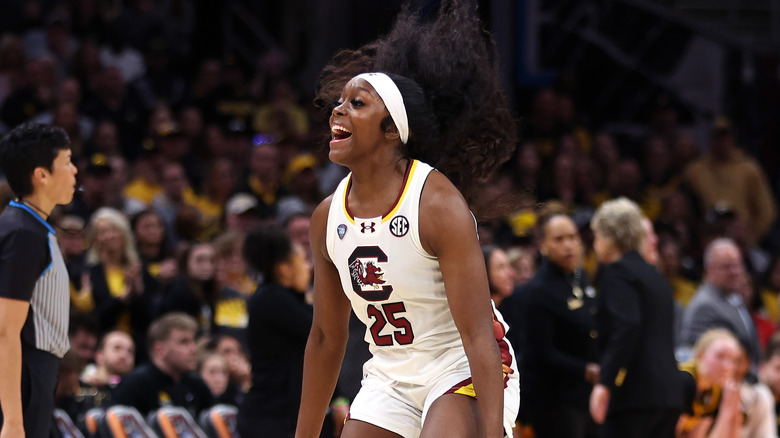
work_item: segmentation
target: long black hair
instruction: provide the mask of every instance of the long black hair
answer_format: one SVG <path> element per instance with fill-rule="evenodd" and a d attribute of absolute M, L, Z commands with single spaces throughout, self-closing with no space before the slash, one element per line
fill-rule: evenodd
<path fill-rule="evenodd" d="M 358 49 L 340 51 L 321 72 L 316 89 L 315 104 L 329 115 L 345 84 L 353 77 L 363 72 L 380 71 L 387 73 L 394 81 L 402 94 L 410 125 L 410 139 L 402 150 L 406 156 L 427 162 L 442 171 L 470 201 L 479 185 L 487 180 L 514 152 L 517 134 L 516 123 L 500 87 L 497 52 L 492 37 L 480 24 L 473 3 L 467 0 L 443 0 L 438 12 L 430 17 L 413 12 L 408 3 L 402 8 L 390 32 L 383 37 Z M 382 128 L 387 129 L 389 122 L 383 121 Z"/>
<path fill-rule="evenodd" d="M 280 227 L 276 225 L 260 225 L 248 233 L 244 241 L 243 252 L 243 256 L 249 267 L 259 274 L 262 274 L 264 282 L 277 282 L 275 267 L 281 263 L 288 261 L 292 257 L 293 251 L 293 245 L 287 233 Z"/>

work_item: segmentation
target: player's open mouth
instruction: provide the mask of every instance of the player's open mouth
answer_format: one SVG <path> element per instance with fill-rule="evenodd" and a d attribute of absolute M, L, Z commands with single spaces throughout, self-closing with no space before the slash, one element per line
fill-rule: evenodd
<path fill-rule="evenodd" d="M 342 126 L 334 124 L 331 128 L 332 137 L 332 141 L 338 141 L 346 139 L 351 137 L 352 133 L 348 130 Z"/>

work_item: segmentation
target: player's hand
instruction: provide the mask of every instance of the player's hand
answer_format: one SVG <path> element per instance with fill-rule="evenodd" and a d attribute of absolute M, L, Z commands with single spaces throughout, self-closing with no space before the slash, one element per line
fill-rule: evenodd
<path fill-rule="evenodd" d="M 739 384 L 732 380 L 728 380 L 723 387 L 723 396 L 721 404 L 721 410 L 730 415 L 738 415 L 741 411 L 741 396 Z"/>
<path fill-rule="evenodd" d="M 167 282 L 173 278 L 178 274 L 178 269 L 176 261 L 173 259 L 167 259 L 160 263 L 160 270 L 158 275 L 157 280 L 163 283 Z"/>
<path fill-rule="evenodd" d="M 597 384 L 594 387 L 590 397 L 590 412 L 594 420 L 598 424 L 602 424 L 606 418 L 610 395 L 610 390 L 605 385 Z"/>
<path fill-rule="evenodd" d="M 587 363 L 585 370 L 585 380 L 589 383 L 594 385 L 598 383 L 600 375 L 600 365 L 596 363 Z"/>

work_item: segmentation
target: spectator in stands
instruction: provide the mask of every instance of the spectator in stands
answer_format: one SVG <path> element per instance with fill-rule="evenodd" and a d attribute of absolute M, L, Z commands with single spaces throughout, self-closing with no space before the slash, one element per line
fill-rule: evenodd
<path fill-rule="evenodd" d="M 590 411 L 597 423 L 604 423 L 604 433 L 606 438 L 631 436 L 642 437 L 672 436 L 683 404 L 674 352 L 673 323 L 674 314 L 671 288 L 660 273 L 638 253 L 645 237 L 642 221 L 643 215 L 635 203 L 623 197 L 602 204 L 590 223 L 594 233 L 594 249 L 602 266 L 598 282 L 598 325 L 601 338 L 601 370 L 599 382 L 593 389 L 590 400 Z"/>
<path fill-rule="evenodd" d="M 685 393 L 685 405 L 677 427 L 678 436 L 683 437 L 690 436 L 714 438 L 723 437 L 737 437 L 742 423 L 742 413 L 740 399 L 740 388 L 736 372 L 741 347 L 738 341 L 727 329 L 711 329 L 702 334 L 693 347 L 694 359 L 680 365 L 680 369 L 684 371 L 682 381 Z"/>
<path fill-rule="evenodd" d="M 740 434 L 740 438 L 777 438 L 775 407 L 772 394 L 767 386 L 747 378 L 752 367 L 748 353 L 744 346 L 740 345 L 736 369 L 735 381 L 740 383 L 740 394 L 742 419 Z"/>
<path fill-rule="evenodd" d="M 700 153 L 700 147 L 697 143 L 696 139 L 692 133 L 688 132 L 679 132 L 679 133 L 675 142 L 671 144 L 672 159 L 671 162 L 674 173 L 678 175 L 683 176 L 684 169 L 692 162 L 696 160 Z"/>
<path fill-rule="evenodd" d="M 145 70 L 143 59 L 140 52 L 127 44 L 124 26 L 117 23 L 107 29 L 105 42 L 100 49 L 100 60 L 102 65 L 106 67 L 114 67 L 120 70 L 122 78 L 125 83 L 129 83 L 139 78 L 144 74 Z"/>
<path fill-rule="evenodd" d="M 211 392 L 212 395 L 217 403 L 222 403 L 236 406 L 238 403 L 226 396 L 228 392 L 229 378 L 228 367 L 227 362 L 224 357 L 217 353 L 207 351 L 200 356 L 198 362 L 198 373 Z"/>
<path fill-rule="evenodd" d="M 653 224 L 647 216 L 642 217 L 642 225 L 645 236 L 640 247 L 639 252 L 645 261 L 649 264 L 657 267 L 659 262 L 658 241 L 658 237 L 654 229 Z"/>
<path fill-rule="evenodd" d="M 95 364 L 87 365 L 85 369 L 83 365 L 77 372 L 75 388 L 60 399 L 58 406 L 66 411 L 75 423 L 83 419 L 88 410 L 96 407 L 105 408 L 110 405 L 112 396 L 123 375 L 131 371 L 134 365 L 135 348 L 132 340 L 126 333 L 115 331 L 107 334 L 102 338 L 95 354 Z M 81 374 L 80 381 L 77 374 Z"/>
<path fill-rule="evenodd" d="M 85 158 L 86 163 L 80 167 L 84 169 L 80 176 L 80 182 L 84 189 L 81 193 L 74 197 L 74 201 L 66 210 L 70 213 L 78 216 L 85 220 L 89 220 L 92 215 L 101 207 L 107 206 L 112 172 L 107 156 L 103 154 L 97 153 Z"/>
<path fill-rule="evenodd" d="M 698 284 L 694 282 L 682 275 L 681 270 L 680 250 L 679 245 L 675 239 L 671 238 L 660 239 L 659 248 L 659 262 L 658 267 L 672 287 L 675 300 L 682 308 L 686 308 L 695 295 Z"/>
<path fill-rule="evenodd" d="M 56 408 L 64 410 L 70 417 L 73 422 L 76 422 L 80 413 L 84 412 L 77 401 L 77 397 L 80 393 L 79 377 L 84 367 L 85 363 L 72 349 L 62 359 L 59 364 L 58 371 L 57 383 L 54 395 L 54 403 Z"/>
<path fill-rule="evenodd" d="M 71 346 L 71 350 L 82 360 L 85 365 L 93 361 L 98 340 L 99 332 L 99 327 L 98 323 L 91 315 L 77 312 L 71 314 L 68 336 Z"/>
<path fill-rule="evenodd" d="M 62 215 L 57 218 L 54 224 L 57 234 L 58 243 L 61 249 L 63 258 L 70 273 L 71 270 L 81 271 L 78 266 L 83 265 L 84 261 L 86 246 L 84 232 L 86 225 L 84 220 L 77 216 L 71 215 Z"/>
<path fill-rule="evenodd" d="M 280 217 L 280 222 L 293 243 L 301 246 L 305 251 L 307 255 L 307 260 L 312 261 L 312 256 L 309 235 L 311 216 L 310 212 L 305 210 L 292 211 L 292 214 L 284 218 Z"/>
<path fill-rule="evenodd" d="M 24 48 L 21 39 L 16 35 L 8 32 L 0 36 L 0 105 L 12 91 L 16 85 L 23 80 L 25 60 Z"/>
<path fill-rule="evenodd" d="M 134 242 L 129 222 L 123 214 L 116 210 L 104 206 L 96 212 L 91 219 L 88 233 L 90 245 L 87 255 L 87 261 L 89 268 L 89 284 L 82 284 L 82 288 L 91 290 L 95 307 L 93 313 L 98 318 L 102 331 L 120 330 L 130 335 L 139 349 L 145 346 L 145 335 L 153 308 L 153 293 L 144 293 L 150 290 L 150 279 L 142 268 Z M 140 358 L 144 358 L 146 353 L 136 350 Z"/>
<path fill-rule="evenodd" d="M 536 256 L 535 249 L 519 246 L 508 248 L 507 252 L 510 262 L 515 272 L 515 287 L 521 286 L 527 283 L 534 275 L 536 271 Z"/>
<path fill-rule="evenodd" d="M 323 198 L 323 196 L 319 189 L 319 183 L 316 172 L 317 160 L 314 154 L 307 153 L 296 155 L 289 161 L 282 180 L 289 191 L 290 195 L 280 200 L 279 206 L 279 210 L 283 210 L 283 204 L 291 198 L 305 205 L 307 209 L 312 211 Z"/>
<path fill-rule="evenodd" d="M 215 304 L 213 335 L 228 334 L 238 339 L 242 345 L 246 345 L 246 328 L 248 320 L 247 305 L 247 300 L 256 290 L 257 284 L 247 273 L 247 268 L 243 256 L 244 234 L 236 231 L 227 231 L 215 239 L 213 243 L 216 251 L 216 275 L 219 291 Z"/>
<path fill-rule="evenodd" d="M 74 155 L 79 156 L 84 155 L 84 149 L 81 143 L 92 137 L 94 126 L 94 122 L 90 117 L 80 114 L 81 110 L 81 102 L 82 98 L 81 87 L 77 79 L 73 77 L 67 77 L 58 85 L 56 99 L 58 105 L 34 117 L 31 121 L 44 124 L 54 124 L 62 127 L 71 138 L 75 138 L 79 140 L 79 144 L 74 150 Z M 63 117 L 60 108 L 67 104 L 68 117 Z"/>
<path fill-rule="evenodd" d="M 115 123 L 109 120 L 103 120 L 96 124 L 92 138 L 86 145 L 85 152 L 88 156 L 98 152 L 108 156 L 113 156 L 121 154 L 117 127 Z"/>
<path fill-rule="evenodd" d="M 205 128 L 203 116 L 201 111 L 198 107 L 190 105 L 181 109 L 178 120 L 182 135 L 188 141 L 191 146 L 191 151 L 202 166 L 207 160 L 207 151 L 203 137 Z"/>
<path fill-rule="evenodd" d="M 614 194 L 617 187 L 617 178 L 618 174 L 614 171 L 618 166 L 620 159 L 620 155 L 615 137 L 607 131 L 600 131 L 594 137 L 592 155 L 600 172 L 605 178 L 605 189 L 601 197 L 604 200 L 608 199 Z"/>
<path fill-rule="evenodd" d="M 281 174 L 278 147 L 274 144 L 263 144 L 252 147 L 249 163 L 249 175 L 239 186 L 239 191 L 250 193 L 258 199 L 258 212 L 260 216 L 266 218 L 271 217 L 275 214 L 277 202 L 288 193 L 281 183 Z"/>
<path fill-rule="evenodd" d="M 505 251 L 492 245 L 482 245 L 482 251 L 488 276 L 488 282 L 491 298 L 497 308 L 505 298 L 512 295 L 514 287 L 514 281 L 516 274 Z"/>
<path fill-rule="evenodd" d="M 777 207 L 763 170 L 758 163 L 738 148 L 733 128 L 729 119 L 721 116 L 714 120 L 710 137 L 710 147 L 708 152 L 685 169 L 685 179 L 700 199 L 705 210 L 714 208 L 727 209 L 734 211 L 738 220 L 744 223 L 749 234 L 749 243 L 760 243 L 768 231 L 777 215 Z"/>
<path fill-rule="evenodd" d="M 776 334 L 770 339 L 764 359 L 759 368 L 759 380 L 768 387 L 773 397 L 775 417 L 775 424 L 778 434 L 780 434 L 780 406 L 780 335 Z"/>
<path fill-rule="evenodd" d="M 11 127 L 21 124 L 30 118 L 45 111 L 48 106 L 53 95 L 53 91 L 44 80 L 44 71 L 46 61 L 29 59 L 25 63 L 24 72 L 20 82 L 4 101 L 0 110 L 0 119 L 6 126 Z"/>
<path fill-rule="evenodd" d="M 82 376 L 82 380 L 85 384 L 97 387 L 101 390 L 113 390 L 120 381 L 122 377 L 134 368 L 135 360 L 135 345 L 132 339 L 126 333 L 119 331 L 112 331 L 103 336 L 98 346 L 95 356 L 95 367 L 87 370 Z"/>
<path fill-rule="evenodd" d="M 181 256 L 178 269 L 179 274 L 168 283 L 160 299 L 158 311 L 160 315 L 174 311 L 184 312 L 197 320 L 201 333 L 210 333 L 213 323 L 214 310 L 218 292 L 216 277 L 216 256 L 214 246 L 209 243 L 195 243 L 188 246 Z"/>
<path fill-rule="evenodd" d="M 224 357 L 228 365 L 228 369 L 230 384 L 242 393 L 247 392 L 251 386 L 251 365 L 247 354 L 243 346 L 236 337 L 228 335 L 220 335 L 213 338 L 209 343 L 210 349 Z"/>
<path fill-rule="evenodd" d="M 736 292 L 740 297 L 749 313 L 757 334 L 759 350 L 762 356 L 770 338 L 775 332 L 777 328 L 775 324 L 769 319 L 767 310 L 764 308 L 762 300 L 756 289 L 753 278 L 745 271 L 740 282 L 740 286 Z"/>
<path fill-rule="evenodd" d="M 582 243 L 575 224 L 567 215 L 559 213 L 549 213 L 540 215 L 539 224 L 543 261 L 531 281 L 517 291 L 523 300 L 517 304 L 525 317 L 516 328 L 522 336 L 521 366 L 522 386 L 521 411 L 533 427 L 536 437 L 594 437 L 597 430 L 588 413 L 588 397 L 593 385 L 598 382 L 599 373 L 595 311 L 596 307 L 595 290 L 589 285 L 582 269 Z"/>
<path fill-rule="evenodd" d="M 183 166 L 177 162 L 168 162 L 162 165 L 161 180 L 162 191 L 152 200 L 152 205 L 158 212 L 163 220 L 167 238 L 167 245 L 174 247 L 179 243 L 180 237 L 177 231 L 176 222 L 177 215 L 184 205 L 194 206 L 197 205 L 197 201 L 186 174 Z"/>
<path fill-rule="evenodd" d="M 575 171 L 576 185 L 578 190 L 577 199 L 581 211 L 592 213 L 592 209 L 596 207 L 602 202 L 603 191 L 606 183 L 605 177 L 595 160 L 591 156 L 582 154 L 577 160 L 577 164 L 574 170 Z"/>
<path fill-rule="evenodd" d="M 516 151 L 510 173 L 515 190 L 523 191 L 529 194 L 536 194 L 541 178 L 541 162 L 537 148 L 535 144 L 526 142 L 520 145 Z"/>
<path fill-rule="evenodd" d="M 778 300 L 780 299 L 780 256 L 775 256 L 762 278 L 759 284 L 760 296 L 769 318 L 775 325 L 780 321 L 780 304 Z"/>
<path fill-rule="evenodd" d="M 660 237 L 673 239 L 678 242 L 680 253 L 680 261 L 687 260 L 687 272 L 691 272 L 696 264 L 691 258 L 689 254 L 698 243 L 697 219 L 694 208 L 692 207 L 693 201 L 689 193 L 681 190 L 678 190 L 671 193 L 663 200 L 661 212 L 654 225 Z"/>
<path fill-rule="evenodd" d="M 259 210 L 260 204 L 256 198 L 248 193 L 243 192 L 239 192 L 230 197 L 225 204 L 224 213 L 225 230 L 235 232 L 244 233 L 248 232 L 257 226 L 260 222 Z"/>
<path fill-rule="evenodd" d="M 119 69 L 114 67 L 101 68 L 99 59 L 84 61 L 89 64 L 97 62 L 97 65 L 88 65 L 84 67 L 87 71 L 85 79 L 93 82 L 86 85 L 93 93 L 85 99 L 84 105 L 86 114 L 95 120 L 104 119 L 110 120 L 121 129 L 128 126 L 124 105 L 125 85 Z M 86 46 L 84 56 L 97 56 L 97 53 L 90 53 L 98 48 L 90 49 Z M 136 148 L 136 143 L 131 145 Z"/>
<path fill-rule="evenodd" d="M 684 345 L 693 345 L 704 332 L 712 328 L 720 327 L 730 330 L 742 344 L 748 347 L 752 364 L 758 364 L 759 352 L 759 344 L 756 330 L 746 306 L 738 292 L 744 280 L 745 269 L 742 257 L 735 243 L 729 239 L 716 239 L 707 246 L 704 256 L 704 266 L 705 272 L 703 284 L 699 287 L 693 299 L 688 306 L 683 317 L 681 340 Z"/>
<path fill-rule="evenodd" d="M 178 273 L 177 263 L 165 235 L 165 229 L 162 218 L 157 211 L 150 207 L 132 216 L 131 223 L 139 258 L 152 278 L 163 286 Z"/>
<path fill-rule="evenodd" d="M 223 216 L 225 212 L 225 207 L 231 195 L 235 191 L 238 180 L 237 167 L 227 158 L 224 157 L 212 159 L 207 165 L 206 170 L 206 176 L 197 207 L 202 216 L 205 238 L 209 240 L 219 234 L 223 229 Z"/>
<path fill-rule="evenodd" d="M 644 172 L 647 178 L 648 187 L 648 192 L 654 200 L 660 203 L 664 198 L 677 189 L 681 181 L 680 175 L 673 172 L 672 165 L 672 157 L 667 143 L 660 137 L 651 137 L 646 144 L 644 154 Z"/>
<path fill-rule="evenodd" d="M 197 352 L 195 338 L 198 323 L 192 318 L 182 313 L 170 313 L 154 321 L 149 328 L 147 343 L 149 347 L 150 362 L 140 366 L 126 374 L 116 389 L 111 404 L 133 406 L 144 416 L 163 406 L 170 405 L 183 407 L 189 411 L 193 418 L 197 418 L 201 411 L 210 407 L 215 403 L 209 389 L 200 377 L 195 372 L 197 368 Z"/>

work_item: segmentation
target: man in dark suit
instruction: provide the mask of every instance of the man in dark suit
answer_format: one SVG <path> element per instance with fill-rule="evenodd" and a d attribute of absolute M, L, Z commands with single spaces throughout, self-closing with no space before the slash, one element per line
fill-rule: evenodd
<path fill-rule="evenodd" d="M 642 225 L 642 215 L 636 204 L 624 197 L 603 204 L 596 213 L 591 223 L 594 233 L 594 249 L 602 266 L 598 283 L 598 319 L 602 353 L 600 378 L 591 395 L 590 410 L 597 423 L 604 422 L 604 437 L 673 437 L 683 402 L 680 387 L 680 377 L 674 355 L 673 334 L 673 300 L 671 287 L 661 274 L 638 253 L 645 234 Z"/>
<path fill-rule="evenodd" d="M 751 374 L 755 376 L 755 366 L 758 362 L 759 352 L 757 333 L 749 313 L 737 291 L 745 273 L 745 268 L 741 254 L 735 242 L 729 239 L 722 238 L 712 241 L 705 250 L 704 258 L 705 278 L 685 312 L 683 317 L 681 338 L 684 345 L 692 346 L 696 342 L 700 335 L 709 329 L 719 327 L 727 329 L 735 335 L 742 345 L 749 347 L 749 354 L 752 365 Z"/>

